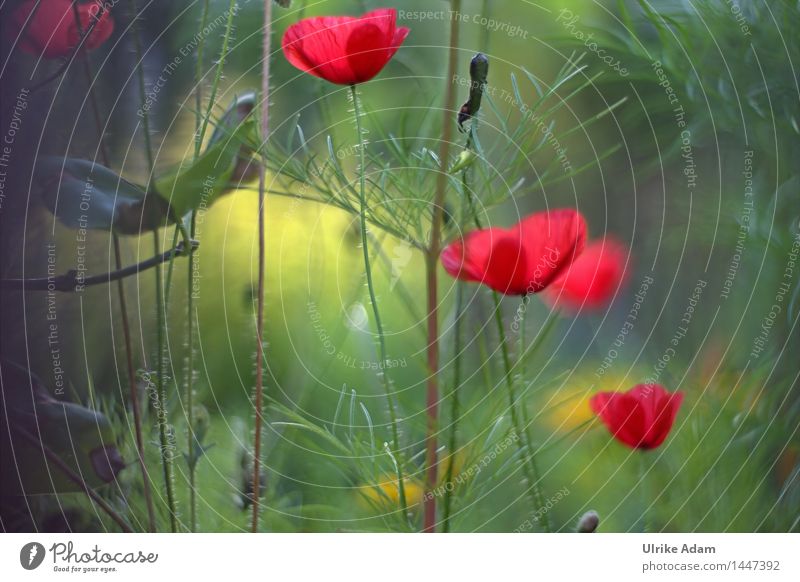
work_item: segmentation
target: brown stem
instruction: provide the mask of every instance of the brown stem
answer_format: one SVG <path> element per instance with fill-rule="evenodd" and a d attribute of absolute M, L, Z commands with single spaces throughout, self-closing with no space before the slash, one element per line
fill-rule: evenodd
<path fill-rule="evenodd" d="M 254 436 L 252 533 L 258 531 L 260 505 L 260 485 L 261 428 L 263 421 L 263 329 L 264 307 L 265 251 L 265 223 L 264 212 L 266 165 L 263 159 L 259 171 L 258 216 L 258 236 L 259 240 L 256 333 L 257 346 L 256 357 L 255 430 Z M 271 21 L 272 0 L 264 0 L 264 32 L 262 57 L 261 136 L 262 144 L 267 141 L 269 129 L 269 92 Z"/>
<path fill-rule="evenodd" d="M 56 465 L 69 479 L 79 486 L 90 499 L 94 502 L 117 523 L 124 532 L 129 533 L 133 533 L 132 527 L 101 497 L 89 486 L 81 476 L 76 473 L 53 451 L 42 442 L 24 429 L 18 426 L 13 429 L 34 446 L 40 448 L 49 461 Z"/>
<path fill-rule="evenodd" d="M 439 353 L 438 338 L 438 299 L 437 268 L 441 245 L 443 211 L 448 177 L 447 171 L 452 135 L 453 120 L 452 115 L 455 111 L 455 88 L 452 80 L 457 70 L 457 49 L 459 37 L 459 18 L 452 18 L 451 23 L 448 71 L 443 115 L 442 136 L 439 152 L 441 167 L 437 178 L 430 243 L 426 253 L 428 357 L 428 374 L 426 400 L 427 422 L 426 445 L 426 485 L 427 493 L 424 497 L 424 513 L 423 532 L 434 532 L 436 517 L 436 499 L 433 493 L 437 480 L 437 467 L 438 393 Z M 461 9 L 461 0 L 452 0 L 452 11 L 458 13 Z"/>
<path fill-rule="evenodd" d="M 144 496 L 148 514 L 148 522 L 150 531 L 155 533 L 156 529 L 155 513 L 151 493 L 150 479 L 144 457 L 144 443 L 142 425 L 142 418 L 138 395 L 135 369 L 133 359 L 131 337 L 123 279 L 118 279 L 118 291 L 125 348 L 126 362 L 132 411 L 133 411 L 137 457 L 142 475 Z M 119 238 L 115 233 L 113 237 L 116 267 L 121 264 L 121 255 Z"/>

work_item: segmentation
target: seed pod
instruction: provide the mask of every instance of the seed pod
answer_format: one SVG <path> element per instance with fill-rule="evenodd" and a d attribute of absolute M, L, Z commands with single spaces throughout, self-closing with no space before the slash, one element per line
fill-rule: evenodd
<path fill-rule="evenodd" d="M 593 510 L 591 510 L 582 515 L 578 522 L 576 529 L 577 533 L 594 533 L 597 529 L 599 525 L 599 516 L 597 512 Z"/>

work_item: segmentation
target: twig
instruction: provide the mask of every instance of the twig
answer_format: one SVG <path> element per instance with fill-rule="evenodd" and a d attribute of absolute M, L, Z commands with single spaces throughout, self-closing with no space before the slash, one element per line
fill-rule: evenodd
<path fill-rule="evenodd" d="M 175 248 L 134 265 L 103 274 L 80 278 L 77 270 L 71 270 L 62 275 L 51 277 L 44 277 L 24 279 L 6 279 L 0 280 L 0 287 L 7 289 L 18 289 L 26 291 L 38 291 L 81 292 L 84 287 L 108 283 L 136 275 L 143 271 L 148 270 L 169 260 L 172 255 L 177 257 L 184 254 L 183 244 L 181 241 Z M 196 249 L 200 244 L 196 241 L 192 241 L 192 250 Z"/>

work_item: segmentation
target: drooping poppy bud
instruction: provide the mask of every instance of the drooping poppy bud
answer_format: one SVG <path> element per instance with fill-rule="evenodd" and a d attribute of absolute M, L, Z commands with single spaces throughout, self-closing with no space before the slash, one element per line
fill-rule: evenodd
<path fill-rule="evenodd" d="M 463 280 L 482 283 L 499 292 L 510 295 L 523 295 L 540 292 L 556 279 L 584 249 L 586 235 L 586 222 L 576 209 L 560 209 L 547 212 L 540 212 L 529 216 L 510 229 L 492 227 L 471 232 L 462 239 L 452 243 L 442 251 L 441 260 L 446 271 L 452 276 Z"/>
<path fill-rule="evenodd" d="M 576 530 L 577 533 L 594 533 L 599 525 L 599 516 L 597 512 L 593 510 L 590 510 L 582 515 L 578 522 Z"/>
<path fill-rule="evenodd" d="M 13 20 L 16 25 L 24 30 L 19 47 L 23 51 L 50 59 L 69 55 L 81 43 L 81 32 L 85 35 L 82 46 L 83 50 L 91 51 L 102 45 L 112 35 L 114 28 L 114 22 L 109 11 L 99 2 L 79 2 L 76 7 L 80 23 L 80 28 L 76 20 L 71 0 L 25 0 L 14 13 Z"/>
<path fill-rule="evenodd" d="M 287 29 L 282 40 L 282 47 L 287 60 L 298 69 L 336 84 L 353 85 L 368 81 L 377 75 L 395 54 L 408 34 L 410 29 L 396 26 L 397 13 L 396 9 L 378 9 L 357 17 L 314 17 L 301 20 Z"/>
<path fill-rule="evenodd" d="M 115 480 L 118 473 L 125 467 L 125 463 L 118 450 L 114 445 L 105 445 L 107 446 L 97 447 L 90 452 L 90 460 L 95 473 L 104 483 L 109 483 Z"/>
<path fill-rule="evenodd" d="M 484 53 L 477 53 L 470 62 L 470 88 L 468 101 L 463 104 L 458 115 L 458 122 L 459 128 L 463 131 L 463 124 L 469 119 L 477 115 L 481 105 L 482 97 L 487 81 L 489 65 L 488 59 Z"/>
<path fill-rule="evenodd" d="M 625 392 L 601 392 L 590 398 L 590 405 L 593 411 L 601 420 L 616 439 L 630 448 L 647 450 L 656 448 L 662 444 L 668 435 L 673 425 L 684 396 L 681 392 L 670 393 L 662 386 L 655 384 L 640 384 Z"/>
<path fill-rule="evenodd" d="M 628 252 L 625 246 L 609 237 L 601 240 L 590 242 L 581 254 L 542 295 L 545 301 L 551 305 L 562 307 L 575 311 L 583 309 L 595 309 L 604 307 L 610 302 L 626 278 L 626 259 Z"/>

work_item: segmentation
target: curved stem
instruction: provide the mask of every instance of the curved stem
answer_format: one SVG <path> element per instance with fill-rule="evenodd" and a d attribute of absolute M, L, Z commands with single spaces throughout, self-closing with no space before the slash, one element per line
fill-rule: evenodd
<path fill-rule="evenodd" d="M 168 261 L 172 258 L 185 254 L 183 243 L 179 243 L 175 248 L 166 251 L 139 263 L 110 272 L 89 277 L 79 280 L 77 271 L 71 270 L 65 274 L 50 278 L 45 277 L 22 279 L 6 279 L 0 280 L 0 287 L 7 289 L 15 289 L 27 291 L 46 291 L 51 290 L 59 292 L 79 292 L 85 287 L 108 283 L 121 280 L 131 276 L 136 276 L 140 273 Z M 197 241 L 192 241 L 191 248 L 195 250 L 198 246 Z"/>
<path fill-rule="evenodd" d="M 361 114 L 356 86 L 352 84 L 351 89 L 360 157 L 359 182 L 360 206 L 360 228 L 362 249 L 364 258 L 366 280 L 374 317 L 380 357 L 383 368 L 379 373 L 382 380 L 390 415 L 393 454 L 397 460 L 397 473 L 400 504 L 405 517 L 407 515 L 407 503 L 400 447 L 395 404 L 392 394 L 392 389 L 386 366 L 388 360 L 384 333 L 373 282 L 368 242 L 366 211 L 366 178 L 365 145 L 362 136 Z"/>
<path fill-rule="evenodd" d="M 449 43 L 448 73 L 445 80 L 446 84 L 442 124 L 442 137 L 440 142 L 439 159 L 442 166 L 437 176 L 430 241 L 426 254 L 428 357 L 428 375 L 426 399 L 427 420 L 426 439 L 426 485 L 427 493 L 424 498 L 424 515 L 423 532 L 434 532 L 436 517 L 436 499 L 432 492 L 436 487 L 438 467 L 437 455 L 439 350 L 438 339 L 438 293 L 437 270 L 442 241 L 443 210 L 448 179 L 447 175 L 455 108 L 455 89 L 453 81 L 457 68 L 459 29 L 460 18 L 452 18 Z M 461 11 L 461 0 L 451 0 L 451 11 L 457 13 Z"/>

